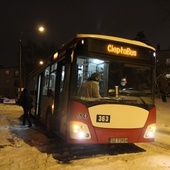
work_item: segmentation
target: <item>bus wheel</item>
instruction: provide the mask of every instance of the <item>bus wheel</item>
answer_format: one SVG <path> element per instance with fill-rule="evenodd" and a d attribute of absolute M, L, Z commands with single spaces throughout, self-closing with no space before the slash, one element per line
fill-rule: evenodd
<path fill-rule="evenodd" d="M 46 126 L 47 134 L 50 135 L 51 135 L 52 131 L 52 109 L 49 105 L 46 112 Z"/>

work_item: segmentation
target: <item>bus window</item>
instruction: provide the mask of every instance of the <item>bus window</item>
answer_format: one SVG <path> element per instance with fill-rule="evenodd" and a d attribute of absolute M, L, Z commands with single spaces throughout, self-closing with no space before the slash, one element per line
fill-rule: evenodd
<path fill-rule="evenodd" d="M 62 69 L 60 83 L 60 92 L 64 91 L 63 90 L 64 79 L 65 73 L 65 66 L 62 66 Z"/>
<path fill-rule="evenodd" d="M 48 96 L 51 97 L 49 96 L 54 97 L 55 91 L 56 76 L 57 63 L 54 63 L 51 67 L 51 71 L 50 76 L 48 88 Z"/>
<path fill-rule="evenodd" d="M 42 83 L 43 90 L 42 95 L 47 95 L 48 89 L 48 85 L 50 73 L 50 67 L 47 67 L 44 72 L 43 85 Z"/>
<path fill-rule="evenodd" d="M 60 115 L 64 116 L 65 112 L 63 111 L 64 109 L 64 105 L 66 104 L 65 100 L 67 99 L 63 96 L 65 95 L 64 91 L 63 87 L 64 88 L 65 71 L 65 68 L 64 63 L 60 62 L 62 63 L 59 63 L 58 70 L 57 69 L 58 73 L 57 71 L 58 79 L 57 78 L 58 82 L 56 82 L 57 89 L 56 93 L 57 95 L 55 99 L 57 111 L 56 110 L 57 116 L 58 117 L 62 116 Z M 59 123 L 58 126 L 60 126 Z"/>
<path fill-rule="evenodd" d="M 51 67 L 51 72 L 55 71 L 56 69 L 57 71 L 57 63 L 54 63 Z"/>
<path fill-rule="evenodd" d="M 126 78 L 127 82 L 126 89 L 126 91 L 131 92 L 140 92 L 147 94 L 151 94 L 152 84 L 152 74 L 153 70 L 149 67 L 145 67 L 138 65 L 127 64 L 122 62 L 123 63 L 113 62 L 115 63 L 110 63 L 109 70 L 109 79 L 108 83 L 109 89 L 114 89 L 116 85 L 117 86 L 119 87 L 121 82 L 122 77 L 123 78 Z M 121 93 L 121 88 L 119 88 L 119 93 L 120 91 Z M 135 95 L 137 94 L 134 93 L 134 94 Z M 127 91 L 130 90 L 132 91 Z M 132 95 L 133 95 L 133 93 L 131 94 Z"/>
<path fill-rule="evenodd" d="M 85 58 L 84 60 L 83 56 L 77 59 L 77 77 L 73 77 L 77 80 L 74 81 L 78 83 L 74 85 L 74 94 L 77 94 L 79 88 L 83 81 L 86 81 L 91 75 L 91 74 L 95 73 L 95 72 L 99 74 L 100 82 L 99 80 L 100 92 L 102 96 L 106 95 L 107 91 L 107 81 L 108 81 L 107 77 L 108 67 L 108 63 L 102 60 L 97 59 L 93 58 Z"/>
<path fill-rule="evenodd" d="M 147 67 L 138 66 L 130 65 L 125 64 L 124 67 L 124 69 L 123 76 L 127 78 L 129 88 L 132 88 L 136 90 L 145 92 L 150 93 L 151 93 L 151 89 L 152 85 L 151 80 L 152 80 L 151 75 L 152 71 L 151 68 Z"/>
<path fill-rule="evenodd" d="M 146 102 L 149 103 L 153 103 L 152 93 L 151 91 L 153 88 L 151 79 L 153 70 L 149 66 L 145 67 L 135 63 L 136 64 L 125 64 L 127 63 L 122 61 L 116 60 L 112 60 L 108 61 L 108 60 L 97 59 L 93 57 L 91 58 L 86 56 L 86 58 L 82 56 L 78 56 L 76 63 L 77 70 L 76 72 L 76 76 L 73 76 L 73 90 L 71 90 L 71 95 L 79 97 L 77 98 L 81 98 L 84 96 L 79 96 L 78 92 L 82 83 L 88 79 L 91 75 L 91 74 L 95 72 L 99 74 L 99 82 L 100 96 L 103 97 L 111 97 L 115 96 L 115 87 L 118 86 L 118 92 L 123 99 L 123 95 L 127 96 L 130 94 L 129 100 L 132 100 L 132 96 L 140 95 L 144 96 L 148 95 L 147 96 L 147 98 L 145 97 Z M 127 80 L 127 90 L 122 92 L 120 86 L 121 78 L 123 78 L 124 76 Z M 113 89 L 114 93 L 114 94 L 109 93 L 111 89 L 112 91 Z M 139 101 L 142 103 L 141 99 Z"/>
<path fill-rule="evenodd" d="M 49 84 L 48 91 L 48 96 L 50 97 L 54 97 L 55 91 L 55 84 L 56 76 L 56 72 L 54 72 L 50 74 Z"/>

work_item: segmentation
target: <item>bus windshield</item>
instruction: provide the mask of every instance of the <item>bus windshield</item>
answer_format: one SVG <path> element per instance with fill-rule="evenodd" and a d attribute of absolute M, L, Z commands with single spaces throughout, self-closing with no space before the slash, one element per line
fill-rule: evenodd
<path fill-rule="evenodd" d="M 72 79 L 71 93 L 71 97 L 78 100 L 89 101 L 87 102 L 94 101 L 98 101 L 107 100 L 111 102 L 120 101 L 118 102 L 133 104 L 153 104 L 153 98 L 152 94 L 153 92 L 152 77 L 153 71 L 150 66 L 142 66 L 138 64 L 134 64 L 121 61 L 97 59 L 93 57 L 78 56 L 76 62 L 76 70 Z M 87 82 L 89 77 L 94 73 L 97 73 L 99 76 L 98 84 L 99 88 L 99 93 L 101 97 L 97 97 L 82 95 L 79 94 L 79 91 L 83 83 Z"/>

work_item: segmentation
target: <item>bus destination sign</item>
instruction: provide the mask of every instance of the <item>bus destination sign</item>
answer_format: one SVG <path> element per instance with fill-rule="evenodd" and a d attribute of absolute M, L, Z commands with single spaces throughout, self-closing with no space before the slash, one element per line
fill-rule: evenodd
<path fill-rule="evenodd" d="M 112 44 L 108 44 L 107 47 L 107 51 L 110 53 L 118 55 L 122 55 L 136 57 L 137 55 L 137 51 L 132 49 L 133 48 L 128 47 L 118 46 L 116 46 Z"/>

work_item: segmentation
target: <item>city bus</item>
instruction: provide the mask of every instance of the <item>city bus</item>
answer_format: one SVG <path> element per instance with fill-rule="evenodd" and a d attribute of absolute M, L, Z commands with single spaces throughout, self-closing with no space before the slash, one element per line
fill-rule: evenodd
<path fill-rule="evenodd" d="M 28 89 L 34 98 L 34 108 L 32 114 L 41 122 L 45 125 L 48 133 L 52 133 L 58 135 L 65 141 L 71 144 L 100 144 L 123 143 L 153 142 L 156 128 L 156 108 L 154 103 L 155 83 L 155 61 L 156 55 L 154 47 L 139 41 L 106 35 L 90 34 L 77 34 L 72 40 L 63 45 L 52 55 L 48 57 L 43 66 L 30 73 Z M 99 86 L 100 98 L 88 97 L 77 95 L 82 83 L 86 81 L 94 72 L 99 75 Z M 128 86 L 126 89 L 119 89 L 121 77 L 126 77 Z"/>

